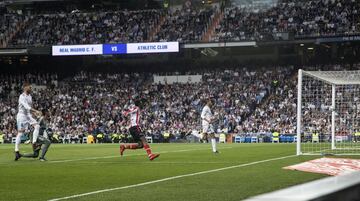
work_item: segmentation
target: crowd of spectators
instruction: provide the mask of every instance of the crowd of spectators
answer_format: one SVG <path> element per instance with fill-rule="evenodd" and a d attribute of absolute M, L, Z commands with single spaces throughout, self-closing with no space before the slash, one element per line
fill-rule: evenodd
<path fill-rule="evenodd" d="M 271 94 L 267 100 L 262 104 L 257 107 L 250 117 L 245 120 L 240 126 L 239 133 L 271 133 L 275 131 L 282 133 L 288 133 L 292 134 L 296 132 L 296 124 L 293 123 L 296 122 L 296 87 L 297 77 L 290 71 L 288 72 L 280 72 L 280 79 L 272 81 L 271 85 L 273 90 Z"/>
<path fill-rule="evenodd" d="M 215 20 L 215 14 L 221 10 L 215 5 L 204 8 L 183 5 L 185 6 L 172 8 L 166 11 L 160 9 L 131 11 L 126 10 L 108 11 L 101 10 L 97 11 L 82 11 L 47 13 L 6 13 L 0 21 L 0 46 L 36 46 L 68 44 L 93 44 L 131 42 L 158 41 L 198 42 L 203 40 L 204 35 Z M 210 40 L 215 41 L 268 40 L 286 39 L 300 37 L 319 37 L 351 35 L 360 33 L 360 4 L 355 0 L 316 0 L 306 1 L 282 0 L 271 6 L 258 8 L 249 5 L 237 6 L 232 6 L 224 9 L 223 13 L 224 17 L 217 26 Z"/>
<path fill-rule="evenodd" d="M 216 70 L 197 73 L 202 75 L 202 82 L 183 84 L 154 84 L 151 76 L 146 73 L 120 74 L 108 74 L 82 73 L 59 80 L 56 75 L 28 76 L 37 78 L 39 85 L 35 85 L 33 95 L 34 108 L 48 108 L 52 114 L 50 126 L 54 132 L 63 138 L 80 138 L 88 134 L 104 133 L 107 137 L 114 133 L 120 134 L 127 132 L 128 119 L 123 117 L 121 112 L 134 94 L 148 101 L 142 113 L 142 128 L 144 132 L 157 138 L 167 132 L 177 137 L 182 136 L 195 130 L 201 130 L 200 119 L 200 113 L 206 99 L 212 97 L 215 101 L 214 113 L 217 119 L 215 125 L 216 129 L 225 129 L 229 132 L 234 132 L 237 128 L 272 91 L 271 80 L 283 79 L 283 75 L 289 73 L 289 68 L 280 68 L 276 70 L 236 68 L 229 70 Z M 4 76 L 3 82 L 10 86 L 12 95 L 6 95 L 9 89 L 1 99 L 0 108 L 1 120 L 0 130 L 9 139 L 15 135 L 16 129 L 17 98 L 21 91 L 20 87 L 22 80 Z M 52 80 L 44 82 L 46 76 Z M 24 77 L 18 74 L 17 78 Z M 42 85 L 47 87 L 38 87 Z"/>
<path fill-rule="evenodd" d="M 360 5 L 357 0 L 346 0 L 342 1 L 336 0 L 320 0 L 302 1 L 284 0 L 279 2 L 269 9 L 257 10 L 250 9 L 245 6 L 226 8 L 224 12 L 224 18 L 217 28 L 212 40 L 216 41 L 231 40 L 229 41 L 249 40 L 270 40 L 283 37 L 278 33 L 289 33 L 289 35 L 282 38 L 286 38 L 292 35 L 296 37 L 311 37 L 360 34 L 360 19 L 359 15 L 360 9 Z"/>
<path fill-rule="evenodd" d="M 297 72 L 292 75 L 288 74 L 285 79 L 280 80 L 273 84 L 275 91 L 267 99 L 263 104 L 259 105 L 251 115 L 240 125 L 245 130 L 240 133 L 271 133 L 275 131 L 284 134 L 292 134 L 296 133 L 297 109 Z M 322 82 L 309 77 L 303 77 L 303 97 L 302 102 L 303 106 L 302 115 L 303 132 L 310 134 L 314 132 L 325 134 L 330 134 L 331 130 L 331 85 Z M 358 102 L 359 86 L 345 86 L 337 86 L 338 92 L 336 98 L 337 105 L 335 109 L 337 113 L 336 132 L 337 135 L 352 133 L 360 129 L 359 125 L 356 120 L 360 115 L 360 108 Z M 330 71 L 337 71 L 349 69 L 350 66 L 342 65 L 326 65 L 324 66 L 308 66 L 304 67 L 305 70 L 316 71 L 320 69 Z M 360 64 L 351 66 L 351 70 L 360 70 Z"/>
<path fill-rule="evenodd" d="M 22 24 L 26 24 L 28 22 L 29 18 L 29 16 L 22 15 L 15 13 L 0 13 L 2 16 L 0 19 L 0 48 L 3 47 L 5 47 L 10 39 L 20 30 Z"/>
<path fill-rule="evenodd" d="M 169 11 L 166 17 L 165 21 L 161 27 L 155 38 L 156 41 L 171 41 L 188 42 L 201 41 L 205 32 L 206 32 L 209 25 L 214 17 L 215 13 L 219 10 L 215 7 L 203 9 L 187 8 L 177 9 L 174 11 Z"/>
<path fill-rule="evenodd" d="M 22 31 L 17 33 L 16 37 L 11 41 L 11 45 L 16 46 L 22 45 L 29 46 L 59 45 L 78 44 L 94 44 L 109 43 L 132 42 L 140 42 L 147 41 L 151 32 L 157 25 L 162 14 L 162 10 L 150 10 L 132 11 L 123 10 L 119 11 L 99 12 L 81 12 L 79 11 L 70 13 L 50 14 L 38 14 L 28 16 L 29 21 Z"/>
<path fill-rule="evenodd" d="M 57 74 L 45 73 L 41 73 L 33 74 L 30 73 L 26 74 L 0 74 L 0 99 L 1 97 L 4 101 L 5 100 L 10 97 L 14 97 L 19 95 L 18 92 L 21 91 L 22 84 L 25 82 L 31 83 L 35 85 L 48 86 L 57 85 L 57 82 L 58 78 Z"/>
<path fill-rule="evenodd" d="M 156 74 L 148 73 L 114 74 L 82 72 L 61 79 L 55 74 L 32 74 L 0 75 L 1 80 L 0 95 L 0 132 L 5 134 L 7 140 L 16 135 L 16 124 L 17 102 L 18 96 L 21 92 L 21 84 L 25 81 L 32 82 L 34 87 L 33 96 L 34 108 L 46 108 L 50 110 L 51 114 L 50 128 L 60 137 L 69 141 L 79 139 L 89 134 L 96 136 L 100 133 L 104 134 L 106 139 L 110 139 L 112 134 L 127 134 L 128 119 L 121 114 L 124 108 L 135 95 L 147 101 L 146 105 L 143 109 L 141 125 L 144 133 L 157 139 L 161 138 L 165 133 L 169 133 L 173 136 L 180 138 L 190 133 L 201 132 L 200 112 L 207 98 L 212 98 L 215 102 L 213 112 L 216 119 L 214 125 L 217 132 L 244 134 L 260 133 L 267 134 L 276 131 L 283 134 L 296 134 L 297 75 L 295 67 L 287 66 L 285 67 L 257 68 L 235 68 L 188 72 L 187 75 L 202 75 L 202 81 L 184 84 L 177 83 L 171 84 L 154 83 L 152 78 Z M 303 99 L 303 123 L 307 133 L 315 131 L 321 133 L 329 133 L 331 123 L 330 95 L 331 89 L 313 79 L 309 79 L 304 86 L 304 95 L 309 94 L 314 100 Z M 346 87 L 338 90 L 338 106 L 337 111 L 338 121 L 336 130 L 337 134 L 353 132 L 348 129 L 360 129 L 359 124 L 353 124 L 360 114 L 359 104 L 351 104 L 358 101 L 358 97 L 353 94 L 359 92 L 360 88 Z M 343 70 L 348 67 L 340 65 L 303 67 L 307 70 Z M 360 64 L 352 65 L 352 69 L 360 70 Z"/>

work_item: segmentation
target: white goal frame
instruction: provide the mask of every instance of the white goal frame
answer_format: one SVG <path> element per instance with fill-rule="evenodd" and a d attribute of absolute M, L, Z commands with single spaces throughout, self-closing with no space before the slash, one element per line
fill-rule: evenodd
<path fill-rule="evenodd" d="M 336 104 L 337 88 L 344 86 L 356 85 L 355 88 L 360 86 L 360 70 L 354 71 L 306 71 L 299 69 L 298 73 L 297 98 L 297 142 L 296 155 L 324 155 L 328 154 L 333 155 L 360 155 L 360 142 L 356 142 L 355 146 L 345 147 L 336 146 L 335 136 L 336 130 L 337 106 Z M 330 120 L 330 111 L 331 113 L 331 137 L 327 143 L 328 145 L 327 150 L 319 150 L 312 152 L 308 152 L 302 151 L 303 145 L 310 146 L 320 146 L 320 141 L 318 145 L 312 145 L 311 142 L 303 141 L 305 137 L 305 128 L 303 128 L 303 112 L 305 111 L 303 103 L 303 93 L 311 94 L 308 92 L 303 92 L 304 88 L 303 89 L 304 82 L 304 76 L 308 79 L 312 79 L 316 82 L 320 82 L 327 86 L 329 91 L 328 96 L 330 96 L 330 87 L 331 85 L 331 105 L 327 106 L 329 109 L 329 122 Z M 358 97 L 358 91 L 355 90 L 354 94 Z M 358 112 L 354 115 L 357 117 Z M 346 149 L 352 150 L 347 152 Z M 341 149 L 343 151 L 336 151 Z M 358 139 L 355 136 L 354 139 Z M 330 144 L 330 140 L 331 138 L 331 146 Z M 354 135 L 353 133 L 349 135 Z M 351 138 L 351 143 L 353 143 Z"/>

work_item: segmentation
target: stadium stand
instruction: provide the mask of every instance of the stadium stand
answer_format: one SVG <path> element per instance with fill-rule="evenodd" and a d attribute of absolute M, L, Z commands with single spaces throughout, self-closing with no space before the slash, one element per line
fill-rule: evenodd
<path fill-rule="evenodd" d="M 215 36 L 213 38 L 214 41 L 218 41 L 263 40 L 268 40 L 281 39 L 281 33 L 289 33 L 298 38 L 309 37 L 329 36 L 358 34 L 360 31 L 360 23 L 358 14 L 360 11 L 360 5 L 354 0 L 348 0 L 343 2 L 322 0 L 316 0 L 312 1 L 283 1 L 278 3 L 270 9 L 260 10 L 258 8 L 250 9 L 247 7 L 232 7 L 225 10 L 224 19 L 217 28 Z"/>
<path fill-rule="evenodd" d="M 200 42 L 204 39 L 206 33 L 211 25 L 217 25 L 209 37 L 211 41 L 238 41 L 249 40 L 253 41 L 284 40 L 295 38 L 341 36 L 360 34 L 360 6 L 355 0 L 337 1 L 320 0 L 304 1 L 283 0 L 268 8 L 260 8 L 249 5 L 226 7 L 223 12 L 216 5 L 205 8 L 188 7 L 184 6 L 166 11 L 160 9 L 131 11 L 125 10 L 101 10 L 97 12 L 92 11 L 60 12 L 50 14 L 38 13 L 6 13 L 5 18 L 0 20 L 0 26 L 2 30 L 0 37 L 0 43 L 1 47 L 37 46 L 67 44 L 90 44 L 132 42 L 159 41 Z"/>
<path fill-rule="evenodd" d="M 32 80 L 42 86 L 47 86 L 34 91 L 34 96 L 35 107 L 43 107 L 50 108 L 53 115 L 51 127 L 63 137 L 70 134 L 75 138 L 77 134 L 81 135 L 87 133 L 104 133 L 108 135 L 112 133 L 122 133 L 125 127 L 121 114 L 122 107 L 128 103 L 128 98 L 135 94 L 148 100 L 150 106 L 143 112 L 144 128 L 150 134 L 160 136 L 165 130 L 176 136 L 180 136 L 199 128 L 199 115 L 204 99 L 211 97 L 216 99 L 218 122 L 218 128 L 228 128 L 230 133 L 235 129 L 236 125 L 242 122 L 265 98 L 272 89 L 268 80 L 280 79 L 284 72 L 290 71 L 286 68 L 281 68 L 277 71 L 269 71 L 262 69 L 255 71 L 242 68 L 243 69 L 208 71 L 203 73 L 203 82 L 191 84 L 175 84 L 169 85 L 153 84 L 150 74 L 105 74 L 83 73 L 58 81 L 56 75 L 45 75 L 51 80 L 43 79 L 44 75 L 34 75 L 2 76 L 5 87 L 2 91 L 1 111 L 6 120 L 2 122 L 1 128 L 8 138 L 14 135 L 16 105 L 21 83 L 19 77 L 25 78 L 24 80 Z"/>
<path fill-rule="evenodd" d="M 316 156 L 295 158 L 295 146 L 297 155 L 316 154 L 328 156 L 334 153 L 359 154 L 360 123 L 355 120 L 360 116 L 359 87 L 350 85 L 337 90 L 336 104 L 341 107 L 327 105 L 331 93 L 322 88 L 316 76 L 304 79 L 302 87 L 304 101 L 297 107 L 298 82 L 307 71 L 337 71 L 360 70 L 360 0 L 171 0 L 105 0 L 81 1 L 11 0 L 0 2 L 0 108 L 0 143 L 4 151 L 2 163 L 8 173 L 4 175 L 8 181 L 2 197 L 6 199 L 34 199 L 55 200 L 86 196 L 90 199 L 100 197 L 110 200 L 116 200 L 121 189 L 147 185 L 151 190 L 153 184 L 166 186 L 159 191 L 150 190 L 139 196 L 130 191 L 120 194 L 125 199 L 207 200 L 243 199 L 253 195 L 317 179 L 324 176 L 280 169 L 286 164 L 302 162 Z M 31 168 L 35 160 L 20 159 L 20 167 L 27 166 L 29 179 L 24 180 L 23 171 L 10 164 L 14 157 L 13 149 L 19 141 L 17 126 L 18 99 L 25 81 L 32 84 L 33 108 L 50 110 L 49 134 L 53 143 L 65 143 L 55 145 L 49 156 L 49 161 L 54 169 L 40 172 L 43 178 L 55 178 L 57 182 L 49 186 L 49 193 L 44 194 L 36 183 L 38 176 Z M 155 166 L 141 160 L 143 153 L 127 153 L 125 158 L 119 159 L 119 143 L 132 143 L 129 127 L 134 125 L 135 115 L 131 124 L 123 112 L 136 99 L 146 101 L 146 106 L 142 108 L 140 126 L 148 143 L 165 143 L 151 145 L 154 152 L 164 154 L 166 161 L 155 162 L 156 170 L 143 175 L 130 173 L 142 173 L 142 166 Z M 180 179 L 178 183 L 191 181 L 193 175 L 203 175 L 205 187 L 212 184 L 223 187 L 219 191 L 207 193 L 207 198 L 198 193 L 190 194 L 195 190 L 189 185 L 182 185 L 190 188 L 167 188 L 165 181 L 186 177 L 187 181 Z M 209 98 L 215 102 L 211 110 L 215 118 L 208 121 L 214 126 L 215 135 L 204 139 L 201 112 Z M 329 188 L 324 188 L 331 196 L 339 194 L 344 198 L 349 191 L 338 192 Z M 22 142 L 28 141 L 33 129 L 30 125 L 21 138 Z M 149 147 L 144 144 L 126 146 L 126 148 L 143 148 L 151 156 Z M 15 160 L 35 146 L 22 146 Z M 205 174 L 221 171 L 221 176 L 210 179 Z M 68 145 L 67 143 L 93 144 L 98 143 L 115 143 L 103 145 Z M 11 189 L 25 189 L 23 194 L 16 195 Z M 338 121 L 332 130 L 334 135 L 330 136 L 329 130 L 333 121 Z M 106 178 L 103 183 L 93 182 L 95 178 Z M 359 196 L 359 184 L 351 195 Z M 345 72 L 346 77 L 353 77 L 357 72 Z M 80 183 L 92 185 L 77 185 L 74 174 Z M 119 188 L 113 186 L 114 182 L 122 184 Z M 205 141 L 212 142 L 212 154 L 209 145 Z M 309 192 L 296 192 L 300 196 Z M 268 178 L 278 178 L 277 183 Z M 292 197 L 294 191 L 286 191 Z M 232 174 L 236 169 L 241 174 Z M 133 184 L 137 180 L 145 183 Z M 341 73 L 329 72 L 335 76 Z M 106 191 L 111 193 L 95 195 Z M 33 188 L 23 188 L 24 184 Z"/>
<path fill-rule="evenodd" d="M 104 74 L 83 72 L 60 79 L 54 74 L 1 75 L 0 98 L 1 96 L 0 110 L 3 120 L 0 128 L 8 140 L 15 135 L 15 118 L 17 98 L 21 90 L 21 80 L 26 80 L 34 83 L 34 96 L 35 107 L 49 108 L 53 115 L 51 125 L 52 129 L 63 139 L 82 139 L 83 135 L 103 133 L 108 140 L 113 132 L 119 134 L 126 132 L 125 125 L 121 112 L 124 106 L 128 104 L 129 98 L 135 94 L 147 100 L 150 105 L 143 112 L 144 131 L 160 141 L 164 132 L 170 133 L 174 136 L 181 138 L 194 130 L 200 130 L 199 115 L 204 99 L 211 97 L 217 101 L 214 112 L 217 117 L 216 126 L 220 131 L 239 134 L 248 134 L 271 133 L 275 130 L 283 134 L 294 134 L 296 126 L 296 72 L 292 66 L 283 67 L 261 68 L 255 69 L 243 68 L 208 70 L 201 72 L 188 72 L 187 74 L 203 74 L 203 82 L 187 84 L 154 84 L 152 78 L 154 74 L 144 73 L 120 74 Z M 339 70 L 344 68 L 337 65 L 329 66 L 316 66 L 304 68 L 310 70 L 316 68 Z M 360 69 L 360 65 L 354 65 L 353 68 Z"/>
<path fill-rule="evenodd" d="M 77 44 L 117 43 L 124 42 L 143 42 L 149 40 L 149 35 L 156 26 L 163 12 L 159 10 L 151 10 L 131 11 L 123 10 L 121 11 L 97 12 L 83 12 L 52 14 L 40 14 L 27 16 L 29 20 L 22 30 L 17 32 L 16 36 L 10 42 L 11 46 L 35 46 L 54 45 Z"/>
<path fill-rule="evenodd" d="M 28 22 L 29 18 L 29 16 L 17 14 L 18 13 L 0 13 L 2 16 L 0 20 L 0 48 L 2 47 L 6 47 L 9 41 L 13 40 L 12 39 L 15 35 L 24 25 L 24 24 Z"/>
<path fill-rule="evenodd" d="M 205 9 L 199 9 L 183 8 L 179 10 L 171 11 L 166 15 L 166 19 L 156 37 L 155 38 L 156 41 L 171 41 L 188 42 L 201 41 L 206 30 L 211 21 L 214 17 L 214 14 L 219 10 L 215 7 Z"/>

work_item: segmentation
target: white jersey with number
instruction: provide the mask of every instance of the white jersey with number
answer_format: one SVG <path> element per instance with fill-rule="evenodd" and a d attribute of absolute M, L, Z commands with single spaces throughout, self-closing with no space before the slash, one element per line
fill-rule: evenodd
<path fill-rule="evenodd" d="M 140 114 L 140 108 L 134 105 L 131 105 L 128 110 L 124 112 L 124 114 L 125 116 L 130 115 L 130 125 L 131 127 L 138 126 L 139 126 Z"/>
<path fill-rule="evenodd" d="M 30 115 L 30 111 L 32 107 L 32 98 L 30 94 L 28 96 L 26 93 L 22 93 L 19 97 L 18 110 L 18 116 L 26 116 Z"/>
<path fill-rule="evenodd" d="M 213 133 L 214 131 L 213 127 L 211 123 L 213 116 L 213 115 L 209 106 L 207 105 L 206 104 L 202 110 L 201 117 L 202 123 L 202 127 L 203 133 Z"/>
<path fill-rule="evenodd" d="M 37 124 L 37 122 L 32 116 L 30 111 L 32 107 L 32 98 L 30 94 L 28 95 L 24 93 L 22 93 L 19 97 L 18 109 L 17 118 L 17 128 L 18 130 L 22 130 L 25 129 L 30 123 L 30 125 Z"/>
<path fill-rule="evenodd" d="M 209 106 L 207 105 L 206 104 L 202 110 L 201 117 L 203 126 L 205 124 L 209 124 L 211 121 L 213 117 L 213 115 Z"/>

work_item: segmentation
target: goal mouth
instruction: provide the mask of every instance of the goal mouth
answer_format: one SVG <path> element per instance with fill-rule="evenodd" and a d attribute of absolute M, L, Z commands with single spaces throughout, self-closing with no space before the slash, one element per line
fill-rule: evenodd
<path fill-rule="evenodd" d="M 297 139 L 301 139 L 297 141 L 297 155 L 360 155 L 360 70 L 354 71 L 307 71 L 299 70 L 298 79 L 297 110 Z"/>

